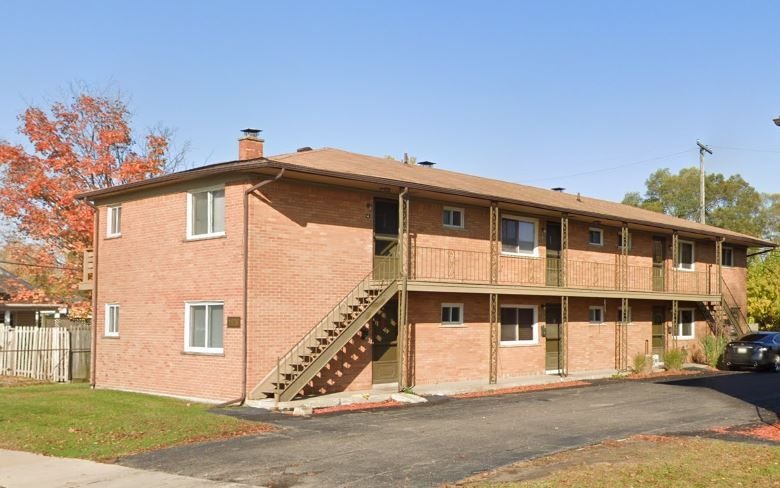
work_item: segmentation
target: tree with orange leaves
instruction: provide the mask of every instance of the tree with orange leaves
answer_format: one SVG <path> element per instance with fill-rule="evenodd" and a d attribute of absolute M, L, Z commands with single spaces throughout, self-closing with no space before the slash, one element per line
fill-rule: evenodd
<path fill-rule="evenodd" d="M 77 284 L 80 279 L 80 256 L 91 244 L 94 211 L 87 203 L 76 198 L 80 193 L 145 179 L 171 171 L 182 159 L 182 153 L 172 155 L 170 149 L 171 132 L 164 129 L 151 130 L 138 141 L 133 136 L 130 124 L 132 117 L 122 97 L 76 93 L 64 102 L 55 102 L 46 110 L 32 105 L 21 114 L 19 132 L 30 142 L 30 151 L 21 145 L 0 140 L 0 214 L 10 223 L 13 245 L 6 246 L 5 261 L 40 266 L 35 268 L 36 282 L 42 290 L 35 290 L 38 297 L 43 290 L 50 301 L 71 302 L 77 295 Z"/>

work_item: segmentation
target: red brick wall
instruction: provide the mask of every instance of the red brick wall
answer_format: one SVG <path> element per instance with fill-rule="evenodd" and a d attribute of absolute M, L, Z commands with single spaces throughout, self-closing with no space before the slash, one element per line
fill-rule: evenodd
<path fill-rule="evenodd" d="M 122 202 L 121 238 L 105 238 L 106 207 L 100 208 L 98 285 L 96 371 L 96 386 L 145 391 L 191 397 L 225 400 L 241 396 L 241 329 L 223 329 L 224 355 L 209 356 L 184 353 L 184 320 L 185 302 L 189 300 L 224 300 L 224 316 L 241 316 L 242 303 L 241 246 L 241 185 L 231 184 L 225 188 L 226 221 L 224 238 L 186 241 L 186 191 Z M 120 307 L 119 338 L 103 337 L 105 303 L 118 303 Z"/>
<path fill-rule="evenodd" d="M 278 357 L 283 355 L 315 325 L 371 271 L 373 256 L 373 229 L 372 210 L 373 196 L 368 193 L 330 187 L 301 184 L 282 179 L 262 188 L 262 195 L 251 202 L 249 266 L 250 270 L 249 309 L 250 324 L 249 385 L 250 390 L 272 370 Z M 364 343 L 347 349 L 329 365 L 334 373 L 316 384 L 320 387 L 335 374 L 339 381 L 336 389 L 365 389 L 371 386 L 370 351 L 362 353 L 356 358 L 351 358 Z"/>

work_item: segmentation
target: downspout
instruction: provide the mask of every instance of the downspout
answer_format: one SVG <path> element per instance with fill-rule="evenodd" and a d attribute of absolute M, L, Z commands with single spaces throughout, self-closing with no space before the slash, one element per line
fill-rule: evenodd
<path fill-rule="evenodd" d="M 224 407 L 232 405 L 242 406 L 246 400 L 247 395 L 248 369 L 248 267 L 249 241 L 248 229 L 249 225 L 249 195 L 253 193 L 263 186 L 278 180 L 283 176 L 285 170 L 283 167 L 278 174 L 273 178 L 264 180 L 245 190 L 243 196 L 243 250 L 242 254 L 243 266 L 243 303 L 242 318 L 243 326 L 242 349 L 242 383 L 241 396 L 242 397 L 219 404 L 218 407 Z"/>
<path fill-rule="evenodd" d="M 94 389 L 96 386 L 96 372 L 97 356 L 96 352 L 97 340 L 97 319 L 98 315 L 97 310 L 98 282 L 98 257 L 99 227 L 99 211 L 98 207 L 90 202 L 85 200 L 85 202 L 94 210 L 93 229 L 93 277 L 92 300 L 92 325 L 90 379 L 90 387 Z"/>

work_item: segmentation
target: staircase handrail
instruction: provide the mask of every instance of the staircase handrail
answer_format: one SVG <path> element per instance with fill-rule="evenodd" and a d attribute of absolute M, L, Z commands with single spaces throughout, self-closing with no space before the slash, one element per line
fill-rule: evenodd
<path fill-rule="evenodd" d="M 731 322 L 735 325 L 738 330 L 739 334 L 744 334 L 748 332 L 749 326 L 747 318 L 738 305 L 730 289 L 724 280 L 721 277 L 721 295 L 725 304 L 724 308 Z M 735 317 L 734 308 L 736 308 L 738 312 Z"/>
<path fill-rule="evenodd" d="M 382 272 L 387 270 L 387 266 L 383 265 L 374 268 L 318 322 L 296 343 L 282 356 L 278 360 L 278 368 L 285 367 L 290 364 L 293 355 L 305 350 L 308 346 L 313 346 L 316 341 L 316 334 L 323 329 L 327 324 L 332 323 L 336 315 L 352 302 L 355 297 L 364 293 L 370 285 L 378 286 L 384 288 L 397 279 L 397 277 L 385 277 Z M 378 270 L 380 278 L 374 277 Z"/>

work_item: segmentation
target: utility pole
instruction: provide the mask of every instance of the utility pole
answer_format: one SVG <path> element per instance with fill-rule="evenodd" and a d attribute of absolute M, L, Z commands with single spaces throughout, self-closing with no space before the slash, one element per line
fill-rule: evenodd
<path fill-rule="evenodd" d="M 700 170 L 700 216 L 699 220 L 701 224 L 705 224 L 705 183 L 704 160 L 704 152 L 708 153 L 712 156 L 712 152 L 710 148 L 698 141 L 697 140 L 697 145 L 699 148 Z"/>

